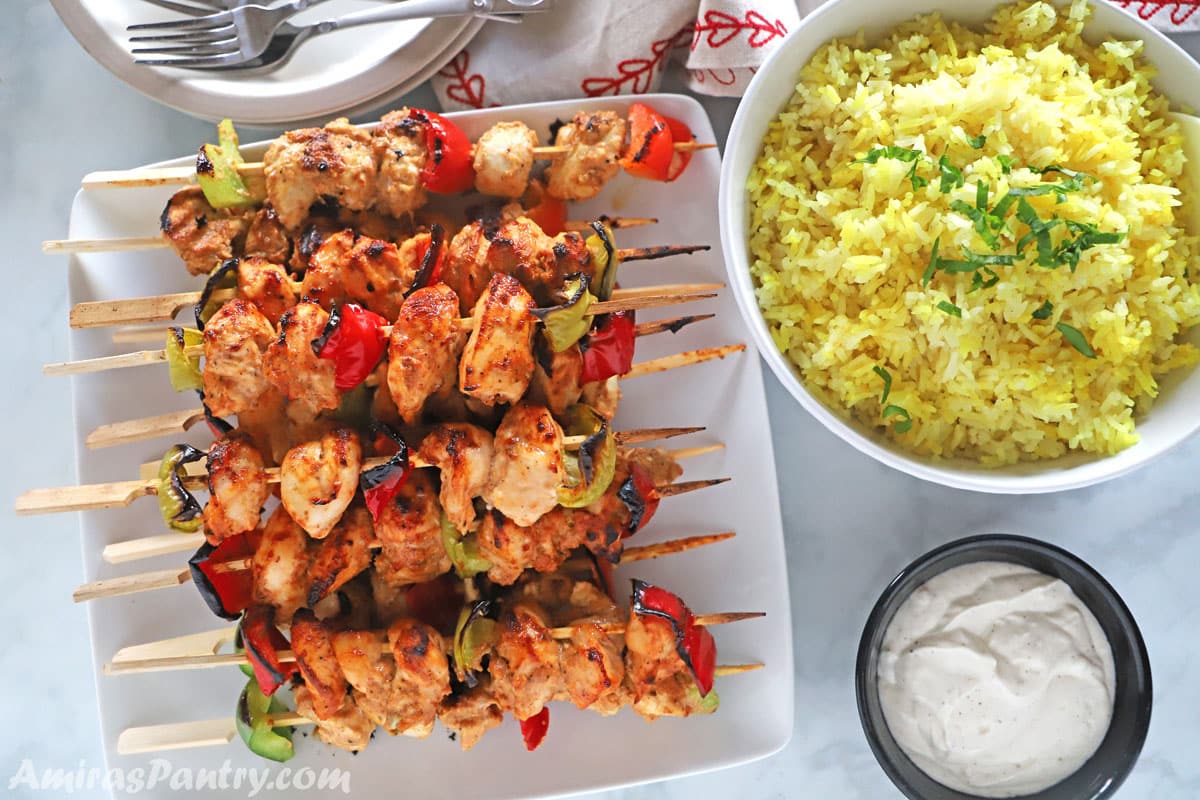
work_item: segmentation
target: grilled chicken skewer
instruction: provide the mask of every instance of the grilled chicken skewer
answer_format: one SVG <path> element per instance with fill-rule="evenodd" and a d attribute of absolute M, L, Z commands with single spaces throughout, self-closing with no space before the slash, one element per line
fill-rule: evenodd
<path fill-rule="evenodd" d="M 713 298 L 722 284 L 683 284 L 649 287 L 655 294 L 648 294 L 641 289 L 615 291 L 613 300 L 593 304 L 587 311 L 587 316 L 597 317 L 616 312 L 664 307 Z M 103 371 L 166 363 L 167 357 L 165 349 L 139 351 L 117 355 L 43 365 L 43 375 L 59 376 L 94 373 Z M 713 318 L 709 315 L 691 315 L 673 320 L 644 324 L 639 330 L 639 335 L 649 335 L 665 332 L 675 332 L 685 325 Z M 476 322 L 470 316 L 456 319 L 456 331 L 470 334 Z M 184 350 L 188 357 L 198 357 L 205 354 L 204 345 L 193 345 Z M 380 328 L 384 335 L 390 336 L 393 330 L 391 325 Z M 163 339 L 169 330 L 161 328 L 159 338 Z"/>

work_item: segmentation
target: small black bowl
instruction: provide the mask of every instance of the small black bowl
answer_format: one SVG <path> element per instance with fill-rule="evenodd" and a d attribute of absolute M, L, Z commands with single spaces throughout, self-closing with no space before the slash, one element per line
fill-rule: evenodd
<path fill-rule="evenodd" d="M 884 635 L 897 609 L 914 590 L 939 573 L 961 565 L 983 561 L 999 561 L 1020 564 L 1063 580 L 1095 615 L 1112 648 L 1116 674 L 1115 704 L 1109 729 L 1096 753 L 1070 777 L 1040 792 L 1023 796 L 1031 800 L 1099 800 L 1112 796 L 1133 768 L 1146 738 L 1151 715 L 1152 689 L 1149 659 L 1140 631 L 1127 607 L 1115 591 L 1095 570 L 1073 555 L 1050 544 L 1023 537 L 997 534 L 966 538 L 937 548 L 908 565 L 886 588 L 868 618 L 858 649 L 856 676 L 857 703 L 863 728 L 875 757 L 893 783 L 911 800 L 979 800 L 978 796 L 952 790 L 929 777 L 904 754 L 888 729 L 880 704 L 877 683 L 878 657 Z"/>

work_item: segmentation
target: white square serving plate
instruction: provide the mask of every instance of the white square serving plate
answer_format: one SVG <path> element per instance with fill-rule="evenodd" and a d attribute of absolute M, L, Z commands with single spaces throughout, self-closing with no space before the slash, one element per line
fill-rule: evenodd
<path fill-rule="evenodd" d="M 347 769 L 353 794 L 363 798 L 534 798 L 613 788 L 692 774 L 761 759 L 784 747 L 793 725 L 793 666 L 787 577 L 773 453 L 759 359 L 750 351 L 726 359 L 627 381 L 616 427 L 704 425 L 706 432 L 670 443 L 674 448 L 722 441 L 726 449 L 684 462 L 686 479 L 731 476 L 733 482 L 663 502 L 657 516 L 633 544 L 733 529 L 738 538 L 683 554 L 617 568 L 618 586 L 637 576 L 679 593 L 697 613 L 765 610 L 767 617 L 714 629 L 720 663 L 764 662 L 765 670 L 717 679 L 721 707 L 713 716 L 645 722 L 628 708 L 610 719 L 560 703 L 553 706 L 548 737 L 538 751 L 526 752 L 516 722 L 508 721 L 465 754 L 440 726 L 424 741 L 378 734 L 370 747 L 355 756 L 297 734 L 297 756 L 285 766 Z M 155 759 L 167 759 L 173 768 L 280 768 L 251 754 L 241 743 L 139 756 L 119 756 L 116 739 L 126 727 L 230 717 L 245 677 L 234 668 L 108 676 L 100 668 L 123 646 L 221 627 L 190 584 L 154 592 L 96 601 L 88 607 L 102 733 L 108 767 L 149 769 Z M 621 174 L 593 201 L 572 207 L 574 220 L 605 214 L 658 217 L 660 224 L 617 232 L 621 246 L 679 243 L 711 244 L 714 250 L 692 256 L 628 264 L 620 273 L 623 286 L 724 280 L 718 237 L 717 200 L 719 158 L 716 150 L 697 153 L 685 174 L 673 184 L 650 183 Z M 195 406 L 195 395 L 172 393 L 161 365 L 79 376 L 73 381 L 76 442 L 100 424 Z M 70 303 L 196 290 L 202 280 L 188 276 L 171 250 L 77 255 L 70 266 Z M 75 198 L 70 225 L 71 238 L 151 236 L 170 189 L 86 190 Z M 113 567 L 100 559 L 105 544 L 165 532 L 152 499 L 123 508 L 81 514 L 81 543 L 87 581 L 183 565 L 180 554 Z M 643 319 L 716 311 L 714 320 L 639 341 L 637 361 L 691 349 L 750 341 L 730 291 L 722 291 L 718 299 L 642 315 Z M 628 98 L 604 98 L 522 106 L 449 115 L 473 138 L 500 120 L 521 119 L 544 135 L 552 123 L 586 109 L 627 109 Z M 77 447 L 78 479 L 88 483 L 131 478 L 144 461 L 157 460 L 171 439 L 95 451 Z M 701 106 L 689 97 L 662 95 L 642 99 L 687 123 L 700 141 L 714 141 L 714 132 Z M 71 331 L 71 359 L 117 354 L 133 347 L 111 343 L 111 329 Z M 199 425 L 184 439 L 203 447 L 211 441 Z M 211 797 L 245 797 L 246 787 L 216 791 Z M 244 147 L 248 156 L 258 157 L 263 144 Z M 180 142 L 180 151 L 191 152 L 198 142 Z"/>

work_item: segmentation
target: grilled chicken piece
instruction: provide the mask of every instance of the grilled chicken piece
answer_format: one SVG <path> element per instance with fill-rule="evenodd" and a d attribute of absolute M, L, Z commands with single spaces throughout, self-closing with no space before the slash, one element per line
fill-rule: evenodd
<path fill-rule="evenodd" d="M 302 295 L 319 303 L 328 311 L 334 301 L 355 301 L 390 320 L 397 315 L 416 273 L 415 245 L 409 245 L 404 256 L 392 242 L 357 236 L 353 230 L 347 229 L 327 237 L 311 257 L 302 284 Z M 428 246 L 428 234 L 422 234 L 424 241 Z"/>
<path fill-rule="evenodd" d="M 334 652 L 332 640 L 333 633 L 327 624 L 317 620 L 310 609 L 301 609 L 293 617 L 291 627 L 291 647 L 296 657 L 296 662 L 305 685 L 311 694 L 313 708 L 319 718 L 324 719 L 335 715 L 344 703 L 347 693 L 347 683 Z"/>
<path fill-rule="evenodd" d="M 269 381 L 291 401 L 302 401 L 316 411 L 338 408 L 342 396 L 335 386 L 335 368 L 333 360 L 320 358 L 313 352 L 312 341 L 322 335 L 329 318 L 328 313 L 314 302 L 302 301 L 283 314 L 279 322 L 280 334 L 267 349 L 263 361 L 264 371 Z"/>
<path fill-rule="evenodd" d="M 472 688 L 460 687 L 457 691 L 444 699 L 438 711 L 438 718 L 445 727 L 457 735 L 461 747 L 464 751 L 472 748 L 488 730 L 499 726 L 503 721 L 503 713 L 497 704 L 492 692 L 492 678 L 485 674 L 480 676 L 479 684 Z"/>
<path fill-rule="evenodd" d="M 270 387 L 250 406 L 240 411 L 237 416 L 238 429 L 249 437 L 262 456 L 265 462 L 272 466 L 278 465 L 289 449 L 293 440 L 286 417 L 287 401 L 275 387 Z"/>
<path fill-rule="evenodd" d="M 413 619 L 398 619 L 388 627 L 388 638 L 395 663 L 395 676 L 388 708 L 389 714 L 396 718 L 398 730 L 406 735 L 422 738 L 431 733 L 441 701 L 450 693 L 449 666 L 446 654 L 447 645 L 439 633 L 431 627 Z"/>
<path fill-rule="evenodd" d="M 627 673 L 635 696 L 633 707 L 638 714 L 651 721 L 661 716 L 688 716 L 695 713 L 713 713 L 716 704 L 706 708 L 693 675 L 676 650 L 676 638 L 673 627 L 666 619 L 650 616 L 641 616 L 631 612 L 626 628 Z"/>
<path fill-rule="evenodd" d="M 325 719 L 318 716 L 313 706 L 313 696 L 306 686 L 300 685 L 292 688 L 292 698 L 296 704 L 296 713 L 303 717 L 316 723 L 317 731 L 317 738 L 326 743 L 354 753 L 364 749 L 371 743 L 371 736 L 375 731 L 375 725 L 347 694 L 337 712 Z"/>
<path fill-rule="evenodd" d="M 407 596 L 407 586 L 393 584 L 376 567 L 369 571 L 369 577 L 374 607 L 374 616 L 378 623 L 386 626 L 396 619 L 410 614 Z"/>
<path fill-rule="evenodd" d="M 374 205 L 377 174 L 377 160 L 370 135 L 353 126 L 344 118 L 339 118 L 320 128 L 310 128 L 288 131 L 272 143 L 264 157 L 267 194 L 281 224 L 289 230 L 298 231 L 308 216 L 310 208 L 317 202 L 333 202 L 340 208 L 356 211 L 369 209 Z"/>
<path fill-rule="evenodd" d="M 217 210 L 209 204 L 199 187 L 188 187 L 176 192 L 168 202 L 160 216 L 160 228 L 164 236 L 184 262 L 188 272 L 193 275 L 205 275 L 240 251 L 247 231 L 250 225 L 249 212 L 235 209 Z"/>
<path fill-rule="evenodd" d="M 580 510 L 556 507 L 528 526 L 521 526 L 495 511 L 484 516 L 477 538 L 480 554 L 492 564 L 488 572 L 488 578 L 498 585 L 510 585 L 516 582 L 527 568 L 545 574 L 557 570 L 576 548 L 583 546 L 601 557 L 612 559 L 619 557 L 621 550 L 621 535 L 628 527 L 628 512 L 615 496 L 619 483 L 611 488 L 613 506 L 604 506 L 602 515 Z"/>
<path fill-rule="evenodd" d="M 309 562 L 308 539 L 302 528 L 293 521 L 281 505 L 273 513 L 264 527 L 261 541 L 252 558 L 253 591 L 256 602 L 272 605 L 276 610 L 276 620 L 282 624 L 291 619 L 297 610 L 305 605 L 306 585 L 305 578 Z"/>
<path fill-rule="evenodd" d="M 251 302 L 241 298 L 236 298 L 224 304 L 208 322 L 204 331 L 204 349 L 205 363 L 203 373 L 205 401 L 213 415 L 221 417 L 237 414 L 252 406 L 271 387 L 265 371 L 265 355 L 275 335 L 270 323 Z"/>
<path fill-rule="evenodd" d="M 380 514 L 375 526 L 375 535 L 383 547 L 375 559 L 375 570 L 385 580 L 395 586 L 427 582 L 450 570 L 452 565 L 442 542 L 440 522 L 441 513 L 432 481 L 424 470 L 414 470 L 392 503 L 388 504 Z"/>
<path fill-rule="evenodd" d="M 488 503 L 518 525 L 529 526 L 558 505 L 557 491 L 565 475 L 562 450 L 564 433 L 548 410 L 541 406 L 522 404 L 513 407 L 505 416 L 495 434 L 494 443 L 495 448 L 488 485 L 482 495 Z"/>
<path fill-rule="evenodd" d="M 250 223 L 246 236 L 243 252 L 243 257 L 258 257 L 275 264 L 287 264 L 292 257 L 293 243 L 286 230 L 281 224 L 273 207 L 268 204 L 259 209 Z"/>
<path fill-rule="evenodd" d="M 487 253 L 487 269 L 493 274 L 500 273 L 512 276 L 534 297 L 539 306 L 554 305 L 562 301 L 561 290 L 567 277 L 575 273 L 583 273 L 591 278 L 594 272 L 594 265 L 584 237 L 574 232 L 566 232 L 554 237 L 547 236 L 531 219 L 521 216 L 500 226 L 491 240 Z"/>
<path fill-rule="evenodd" d="M 389 712 L 389 704 L 397 666 L 390 656 L 388 644 L 374 631 L 349 630 L 335 633 L 332 640 L 335 656 L 345 678 L 351 687 L 355 705 L 375 724 L 384 728 L 392 735 L 398 732 L 398 724 Z"/>
<path fill-rule="evenodd" d="M 237 274 L 239 296 L 251 301 L 272 325 L 276 325 L 286 310 L 295 305 L 299 299 L 290 276 L 284 268 L 277 263 L 273 263 L 265 258 L 254 256 L 242 258 L 239 262 Z"/>
<path fill-rule="evenodd" d="M 501 709 L 512 713 L 520 720 L 528 719 L 541 711 L 543 707 L 565 689 L 560 663 L 559 644 L 551 635 L 541 607 L 536 603 L 518 602 L 503 610 L 498 623 L 499 639 L 492 647 L 488 670 L 493 680 L 492 685 L 497 703 Z"/>
<path fill-rule="evenodd" d="M 226 538 L 253 530 L 258 526 L 263 506 L 270 494 L 263 458 L 253 445 L 248 436 L 235 433 L 218 440 L 209 449 L 207 464 L 210 498 L 204 510 L 204 522 L 207 539 L 214 544 Z"/>
<path fill-rule="evenodd" d="M 476 176 L 475 183 L 476 189 L 483 194 L 513 198 L 525 195 L 534 161 L 534 150 L 538 145 L 538 136 L 532 129 L 520 122 L 501 122 L 486 130 L 475 143 L 473 164 Z"/>
<path fill-rule="evenodd" d="M 556 417 L 562 417 L 571 406 L 579 402 L 582 395 L 583 356 L 578 345 L 574 343 L 564 351 L 556 353 L 552 351 L 543 335 L 539 333 L 535 338 L 534 349 L 536 366 L 529 390 L 528 399 L 532 402 L 547 406 Z"/>
<path fill-rule="evenodd" d="M 615 417 L 621 397 L 619 376 L 613 376 L 606 380 L 589 383 L 583 386 L 581 400 L 610 421 Z"/>
<path fill-rule="evenodd" d="M 466 336 L 458 330 L 459 302 L 453 291 L 442 283 L 415 291 L 405 300 L 395 318 L 389 342 L 387 376 L 388 390 L 402 419 L 411 424 L 416 423 L 429 396 L 456 385 L 458 358 Z"/>
<path fill-rule="evenodd" d="M 480 221 L 474 221 L 461 228 L 450 241 L 441 277 L 442 282 L 451 288 L 458 297 L 460 314 L 469 314 L 486 289 L 493 275 L 487 261 L 490 244 L 489 231 Z"/>
<path fill-rule="evenodd" d="M 346 428 L 339 428 L 317 440 L 300 444 L 288 452 L 280 467 L 280 494 L 282 503 L 292 518 L 314 539 L 322 539 L 329 535 L 351 502 L 358 488 L 362 459 L 362 450 L 357 434 Z"/>
<path fill-rule="evenodd" d="M 553 142 L 557 146 L 571 147 L 570 151 L 554 159 L 547 171 L 547 191 L 551 196 L 564 200 L 585 200 L 596 196 L 607 182 L 619 172 L 619 159 L 624 149 L 627 125 L 624 119 L 614 112 L 601 111 L 596 113 L 580 112 L 570 122 L 559 129 Z"/>
<path fill-rule="evenodd" d="M 409 116 L 409 109 L 403 108 L 384 115 L 375 131 L 373 143 L 380 164 L 375 199 L 376 204 L 380 210 L 394 217 L 400 217 L 415 211 L 425 205 L 427 196 L 419 175 L 427 161 L 424 128 L 420 120 Z"/>
<path fill-rule="evenodd" d="M 485 429 L 466 423 L 446 423 L 435 426 L 422 442 L 418 451 L 421 458 L 439 469 L 441 477 L 439 500 L 450 522 L 465 536 L 475 522 L 474 498 L 482 495 L 488 480 L 493 456 L 493 436 Z"/>
<path fill-rule="evenodd" d="M 459 366 L 459 387 L 462 392 L 490 406 L 516 403 L 524 396 L 533 374 L 532 337 L 538 320 L 530 313 L 534 300 L 514 278 L 501 274 L 492 277 L 487 290 L 477 303 L 473 315 L 473 329 L 465 347 Z"/>
<path fill-rule="evenodd" d="M 683 469 L 669 452 L 660 447 L 630 447 L 619 450 L 614 479 L 614 484 L 625 481 L 630 472 L 630 465 L 636 464 L 643 468 L 654 483 L 661 486 L 676 481 L 683 473 Z"/>
<path fill-rule="evenodd" d="M 308 570 L 307 605 L 312 608 L 325 597 L 334 593 L 371 566 L 372 558 L 371 545 L 374 541 L 374 534 L 369 513 L 362 507 L 354 507 L 347 510 L 328 537 L 320 541 L 316 548 Z"/>

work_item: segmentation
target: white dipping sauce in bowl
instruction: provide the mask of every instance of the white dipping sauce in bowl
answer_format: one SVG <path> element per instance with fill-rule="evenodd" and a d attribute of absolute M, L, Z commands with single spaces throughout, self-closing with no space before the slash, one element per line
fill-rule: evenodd
<path fill-rule="evenodd" d="M 878 690 L 882 710 L 890 732 L 904 753 L 927 775 L 951 789 L 984 797 L 1010 797 L 1037 792 L 1063 780 L 1083 765 L 1103 741 L 1112 716 L 1115 691 L 1115 669 L 1111 648 L 1096 618 L 1065 582 L 1018 564 L 988 561 L 962 565 L 938 574 L 917 589 L 901 604 L 886 630 L 878 662 Z"/>

